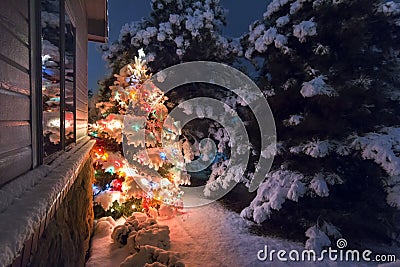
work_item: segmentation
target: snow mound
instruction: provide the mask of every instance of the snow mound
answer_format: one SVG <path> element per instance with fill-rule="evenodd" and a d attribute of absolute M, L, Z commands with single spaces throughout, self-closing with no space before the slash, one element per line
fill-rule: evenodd
<path fill-rule="evenodd" d="M 168 249 L 170 245 L 169 230 L 168 226 L 162 225 L 153 225 L 145 229 L 142 229 L 137 232 L 131 232 L 127 240 L 127 244 L 129 249 L 133 251 L 134 249 L 138 249 L 143 246 L 148 245 L 154 246 L 155 247 Z"/>
<path fill-rule="evenodd" d="M 156 220 L 152 218 L 147 218 L 145 214 L 141 213 L 134 213 L 131 217 L 127 218 L 125 223 L 121 225 L 116 226 L 113 231 L 111 236 L 115 243 L 120 243 L 118 244 L 124 245 L 128 244 L 128 247 L 133 250 L 137 249 L 141 246 L 146 245 L 150 245 L 162 248 L 168 248 L 170 243 L 169 236 L 169 230 L 168 226 L 158 225 Z"/>
<path fill-rule="evenodd" d="M 165 225 L 159 225 L 155 219 L 149 218 L 145 213 L 135 212 L 131 216 L 126 219 L 120 219 L 116 222 L 110 217 L 103 217 L 96 221 L 95 232 L 92 241 L 91 256 L 85 266 L 119 266 L 133 266 L 137 267 L 148 266 L 156 267 L 159 266 L 178 267 L 185 266 L 176 252 L 166 251 L 170 246 L 170 233 L 169 226 Z"/>
<path fill-rule="evenodd" d="M 186 265 L 179 260 L 179 255 L 176 253 L 164 250 L 153 246 L 146 245 L 141 247 L 138 253 L 132 255 L 126 258 L 124 262 L 121 263 L 120 267 L 128 267 L 155 266 L 182 267 Z"/>
<path fill-rule="evenodd" d="M 303 251 L 303 244 L 272 237 L 255 235 L 250 232 L 248 227 L 255 224 L 249 221 L 244 220 L 236 213 L 225 209 L 221 204 L 215 202 L 209 205 L 186 210 L 183 215 L 175 216 L 171 219 L 160 220 L 170 227 L 171 247 L 170 251 L 166 251 L 158 248 L 144 249 L 150 246 L 142 246 L 137 253 L 131 255 L 126 246 L 120 247 L 111 240 L 110 235 L 103 238 L 97 238 L 95 233 L 92 241 L 91 256 L 85 267 L 110 266 L 119 266 L 123 261 L 125 266 L 184 266 L 179 262 L 183 261 L 188 266 L 205 266 L 209 267 L 232 266 L 247 266 L 258 267 L 267 266 L 268 263 L 257 260 L 257 252 L 267 244 L 269 248 L 278 249 Z M 358 267 L 377 266 L 362 262 L 335 262 L 325 259 L 324 261 L 312 263 L 296 262 L 276 262 L 269 264 L 275 267 L 291 267 L 304 266 L 317 267 L 321 266 L 332 267 L 342 266 L 347 267 Z M 335 227 L 323 220 L 319 222 L 319 230 L 334 240 L 341 236 Z M 182 258 L 173 264 L 173 256 Z M 168 259 L 167 263 L 161 260 L 161 255 Z M 124 224 L 123 220 L 118 220 L 116 224 Z M 398 262 L 386 266 L 397 266 Z M 171 253 L 171 250 L 179 254 Z"/>
<path fill-rule="evenodd" d="M 103 217 L 98 220 L 95 226 L 94 234 L 99 237 L 103 237 L 110 234 L 110 233 L 114 227 L 115 227 L 116 223 L 112 217 Z"/>

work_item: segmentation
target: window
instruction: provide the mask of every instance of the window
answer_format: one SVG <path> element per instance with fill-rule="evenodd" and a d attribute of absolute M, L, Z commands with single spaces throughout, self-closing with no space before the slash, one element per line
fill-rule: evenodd
<path fill-rule="evenodd" d="M 65 68 L 64 85 L 65 105 L 65 116 L 64 120 L 65 134 L 65 146 L 67 147 L 71 144 L 75 142 L 76 138 L 75 127 L 76 129 L 75 116 L 75 52 L 75 29 L 67 13 L 65 13 L 65 62 L 64 60 Z"/>
<path fill-rule="evenodd" d="M 46 158 L 60 151 L 66 150 L 71 144 L 75 142 L 76 131 L 75 100 L 75 61 L 75 44 L 76 40 L 74 27 L 69 16 L 65 10 L 65 5 L 64 0 L 41 0 L 41 34 L 42 38 L 41 42 L 42 72 L 42 116 L 43 138 L 43 157 Z"/>

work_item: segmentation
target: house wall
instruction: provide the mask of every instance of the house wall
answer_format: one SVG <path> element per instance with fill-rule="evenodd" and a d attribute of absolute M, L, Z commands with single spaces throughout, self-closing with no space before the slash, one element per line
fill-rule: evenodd
<path fill-rule="evenodd" d="M 0 186 L 32 168 L 31 115 L 31 106 L 30 69 L 29 15 L 29 7 L 28 0 L 1 0 L 0 3 L 0 115 Z"/>
<path fill-rule="evenodd" d="M 49 165 L 41 166 L 6 185 L 0 191 L 0 203 L 9 202 L 6 206 L 0 204 L 0 266 L 24 267 L 29 266 L 83 266 L 84 260 L 89 247 L 89 239 L 92 232 L 93 222 L 92 191 L 92 185 L 94 177 L 94 171 L 92 165 L 91 152 L 94 141 L 87 136 L 83 141 Z M 12 197 L 4 196 L 7 194 Z"/>
<path fill-rule="evenodd" d="M 0 0 L 0 266 L 83 266 L 93 223 L 92 194 L 91 187 L 94 172 L 89 155 L 94 142 L 87 137 L 88 100 L 87 91 L 87 51 L 88 33 L 87 16 L 85 0 L 65 0 L 65 6 L 76 29 L 76 145 L 48 164 L 41 165 L 39 142 L 43 136 L 40 131 L 41 119 L 40 121 L 41 89 L 38 82 L 41 78 L 41 65 L 40 36 L 35 9 L 40 4 L 40 0 Z"/>
<path fill-rule="evenodd" d="M 37 243 L 32 242 L 31 248 L 37 247 L 37 251 L 31 251 L 32 255 L 28 266 L 84 266 L 86 254 L 89 249 L 89 243 L 92 232 L 93 224 L 92 190 L 92 180 L 94 171 L 92 165 L 92 161 L 90 157 L 84 165 L 75 182 L 58 208 L 55 212 L 54 217 L 50 219 L 48 224 Z M 40 234 L 40 227 L 34 236 Z"/>
<path fill-rule="evenodd" d="M 35 66 L 41 64 L 34 61 L 39 59 L 34 57 L 41 51 L 35 51 L 35 43 L 30 41 L 35 39 L 35 36 L 30 36 L 30 29 L 35 28 L 33 14 L 29 15 L 30 7 L 35 1 L 31 0 L 0 0 L 0 7 L 0 140 L 0 187 L 17 177 L 37 166 L 36 162 L 40 162 L 37 146 L 37 140 L 42 137 L 37 127 L 40 122 L 36 113 L 37 107 L 41 102 L 38 98 L 41 89 L 35 83 Z M 66 7 L 76 28 L 76 135 L 78 141 L 87 136 L 88 99 L 87 92 L 87 56 L 88 30 L 85 0 L 66 0 Z"/>

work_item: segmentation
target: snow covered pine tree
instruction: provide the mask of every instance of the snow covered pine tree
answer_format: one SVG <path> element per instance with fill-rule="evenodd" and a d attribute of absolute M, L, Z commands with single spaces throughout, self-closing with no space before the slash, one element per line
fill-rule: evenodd
<path fill-rule="evenodd" d="M 136 55 L 139 49 L 143 48 L 146 55 L 146 61 L 151 72 L 155 73 L 168 67 L 182 62 L 186 62 L 198 60 L 206 60 L 220 62 L 232 62 L 234 58 L 233 55 L 240 54 L 241 50 L 239 39 L 227 39 L 220 34 L 222 26 L 226 24 L 225 11 L 219 3 L 219 0 L 192 0 L 188 1 L 178 0 L 151 0 L 152 11 L 149 18 L 145 18 L 140 21 L 136 21 L 126 24 L 122 27 L 118 41 L 114 42 L 110 45 L 101 47 L 103 51 L 103 58 L 109 65 L 115 74 L 121 68 L 131 62 L 132 58 Z"/>
<path fill-rule="evenodd" d="M 245 56 L 258 66 L 260 75 L 258 82 L 270 96 L 268 100 L 275 115 L 279 145 L 261 153 L 264 158 L 276 154 L 274 166 L 258 190 L 257 195 L 250 205 L 242 211 L 242 216 L 260 223 L 268 219 L 269 224 L 285 221 L 285 231 L 293 231 L 293 224 L 308 228 L 306 247 L 318 249 L 328 245 L 343 234 L 351 240 L 358 238 L 366 240 L 400 243 L 399 221 L 395 222 L 392 218 L 399 218 L 400 198 L 400 193 L 399 62 L 400 28 L 400 3 L 373 0 L 274 0 L 269 4 L 262 20 L 253 23 L 248 34 L 243 37 L 243 43 L 246 48 Z"/>

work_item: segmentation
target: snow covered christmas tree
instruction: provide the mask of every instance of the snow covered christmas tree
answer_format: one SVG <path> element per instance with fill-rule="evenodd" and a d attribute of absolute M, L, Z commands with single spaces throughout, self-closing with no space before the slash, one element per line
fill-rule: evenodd
<path fill-rule="evenodd" d="M 279 141 L 278 146 L 262 153 L 265 158 L 275 154 L 275 166 L 259 189 L 253 202 L 242 212 L 243 216 L 260 223 L 270 218 L 290 218 L 290 225 L 300 224 L 310 227 L 306 234 L 310 238 L 306 246 L 318 248 L 318 238 L 327 246 L 326 236 L 337 239 L 340 235 L 331 223 L 341 228 L 342 234 L 356 233 L 364 238 L 385 237 L 395 242 L 400 242 L 400 235 L 395 228 L 386 225 L 380 234 L 376 229 L 382 228 L 382 221 L 395 211 L 385 204 L 385 198 L 390 206 L 400 208 L 399 188 L 400 162 L 398 82 L 400 33 L 400 7 L 399 3 L 370 0 L 274 0 L 268 6 L 263 18 L 250 26 L 250 32 L 243 38 L 246 48 L 245 54 L 259 69 L 259 83 L 269 94 L 268 100 L 274 113 Z"/>
<path fill-rule="evenodd" d="M 96 103 L 104 118 L 91 125 L 91 135 L 98 140 L 95 155 L 94 163 L 96 168 L 95 197 L 94 201 L 110 212 L 116 217 L 123 214 L 128 215 L 134 211 L 150 210 L 154 212 L 163 204 L 178 207 L 182 206 L 180 185 L 190 183 L 189 176 L 186 172 L 181 170 L 184 164 L 191 160 L 190 147 L 185 140 L 179 140 L 180 132 L 179 123 L 168 117 L 168 111 L 163 102 L 167 99 L 161 90 L 154 86 L 149 80 L 151 76 L 146 68 L 143 50 L 140 51 L 134 62 L 125 66 L 115 75 L 116 79 L 114 86 L 110 86 L 111 94 L 110 101 Z M 168 141 L 163 146 L 163 139 Z M 175 166 L 171 163 L 176 162 L 179 166 Z"/>

